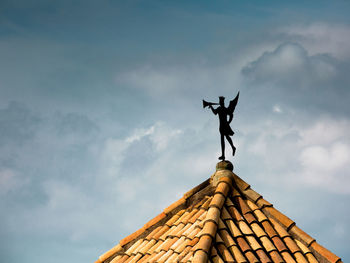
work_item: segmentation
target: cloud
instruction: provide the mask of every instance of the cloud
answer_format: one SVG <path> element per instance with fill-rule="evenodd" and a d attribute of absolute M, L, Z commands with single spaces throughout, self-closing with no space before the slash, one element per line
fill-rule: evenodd
<path fill-rule="evenodd" d="M 350 121 L 346 119 L 332 119 L 326 116 L 322 116 L 317 119 L 306 123 L 295 121 L 293 125 L 282 123 L 276 120 L 272 120 L 262 126 L 261 132 L 257 133 L 254 129 L 250 130 L 249 127 L 241 127 L 244 133 L 244 138 L 240 138 L 243 142 L 244 146 L 242 154 L 254 157 L 256 164 L 259 168 L 256 175 L 256 179 L 268 181 L 272 185 L 287 185 L 293 188 L 307 187 L 314 189 L 320 189 L 327 192 L 348 195 L 349 193 L 350 177 L 347 176 L 347 170 L 350 165 L 350 137 L 347 132 L 350 128 Z M 293 118 L 288 112 L 285 118 Z"/>
<path fill-rule="evenodd" d="M 240 75 L 238 70 L 239 64 L 235 61 L 230 61 L 223 64 L 219 64 L 213 67 L 210 63 L 192 62 L 191 65 L 182 64 L 178 65 L 171 65 L 147 64 L 141 67 L 138 67 L 126 72 L 118 73 L 115 79 L 117 85 L 129 87 L 138 91 L 142 91 L 154 98 L 168 99 L 171 97 L 181 98 L 182 100 L 186 100 L 197 95 L 199 93 L 217 96 L 216 92 L 219 90 L 232 93 L 232 87 L 239 87 Z"/>
<path fill-rule="evenodd" d="M 262 84 L 270 83 L 280 85 L 280 89 L 286 86 L 291 89 L 293 85 L 297 86 L 293 88 L 297 90 L 299 85 L 306 86 L 330 79 L 336 75 L 336 66 L 330 58 L 324 55 L 318 55 L 310 56 L 304 47 L 297 43 L 285 43 L 280 45 L 274 50 L 272 52 L 266 51 L 256 60 L 250 63 L 242 69 L 242 73 L 248 78 L 256 83 Z"/>
<path fill-rule="evenodd" d="M 279 32 L 288 36 L 292 40 L 300 42 L 304 46 L 313 54 L 330 54 L 340 60 L 346 60 L 350 58 L 350 49 L 349 45 L 350 39 L 350 26 L 343 24 L 333 24 L 321 22 L 313 23 L 307 25 L 295 25 L 283 28 Z"/>
<path fill-rule="evenodd" d="M 345 102 L 350 99 L 350 90 L 347 88 L 350 82 L 349 76 L 346 72 L 350 65 L 346 62 L 342 62 L 326 54 L 320 54 L 310 55 L 308 51 L 299 43 L 286 42 L 279 45 L 271 51 L 265 51 L 257 58 L 243 67 L 241 71 L 242 75 L 245 80 L 244 83 L 246 96 L 250 98 L 250 104 L 245 106 L 245 111 L 250 112 L 250 116 L 259 116 L 258 110 L 271 111 L 271 105 L 277 105 L 286 112 L 290 111 L 305 117 L 309 114 L 336 114 L 345 117 L 350 111 L 350 109 Z"/>

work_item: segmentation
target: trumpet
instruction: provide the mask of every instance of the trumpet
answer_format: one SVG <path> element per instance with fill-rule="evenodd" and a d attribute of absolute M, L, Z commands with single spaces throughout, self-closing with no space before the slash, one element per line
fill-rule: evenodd
<path fill-rule="evenodd" d="M 204 100 L 203 101 L 203 108 L 214 105 L 219 105 L 219 103 L 216 103 L 208 102 Z"/>

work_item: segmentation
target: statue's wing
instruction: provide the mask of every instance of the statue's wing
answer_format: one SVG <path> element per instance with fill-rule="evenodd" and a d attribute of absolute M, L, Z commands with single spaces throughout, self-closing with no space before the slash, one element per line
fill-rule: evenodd
<path fill-rule="evenodd" d="M 238 102 L 239 96 L 239 92 L 238 92 L 235 98 L 232 100 L 230 102 L 228 109 L 230 113 L 233 113 L 235 109 Z"/>

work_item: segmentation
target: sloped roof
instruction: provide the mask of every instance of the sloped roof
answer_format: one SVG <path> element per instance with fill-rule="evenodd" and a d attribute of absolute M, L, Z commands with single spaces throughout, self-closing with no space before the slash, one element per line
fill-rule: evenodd
<path fill-rule="evenodd" d="M 147 262 L 247 262 L 326 262 L 337 263 L 342 262 L 340 258 L 319 244 L 310 236 L 302 230 L 289 218 L 275 208 L 244 181 L 232 172 L 232 164 L 226 161 L 217 164 L 217 170 L 211 178 L 184 194 L 182 198 L 175 202 L 133 234 L 121 240 L 119 244 L 99 257 L 96 263 Z"/>

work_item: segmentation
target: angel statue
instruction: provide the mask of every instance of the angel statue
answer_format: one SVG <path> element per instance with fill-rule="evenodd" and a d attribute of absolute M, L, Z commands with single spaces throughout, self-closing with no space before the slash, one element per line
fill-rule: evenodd
<path fill-rule="evenodd" d="M 237 104 L 239 96 L 239 91 L 238 93 L 234 99 L 230 101 L 230 103 L 228 108 L 226 108 L 224 103 L 225 97 L 221 96 L 219 98 L 219 103 L 213 103 L 203 100 L 203 108 L 209 106 L 212 111 L 214 114 L 219 116 L 219 125 L 220 123 L 219 129 L 221 136 L 221 145 L 222 155 L 217 159 L 221 160 L 225 160 L 225 143 L 224 138 L 226 137 L 227 141 L 228 141 L 232 148 L 232 154 L 234 157 L 236 149 L 236 148 L 233 144 L 231 137 L 234 133 L 230 126 L 230 124 L 233 118 L 233 113 Z M 213 105 L 218 105 L 220 106 L 215 109 L 213 107 Z M 229 116 L 229 120 L 227 120 L 227 116 Z"/>

